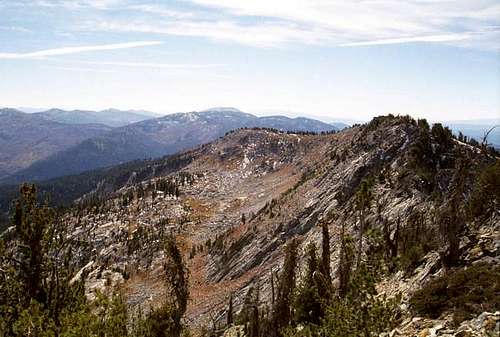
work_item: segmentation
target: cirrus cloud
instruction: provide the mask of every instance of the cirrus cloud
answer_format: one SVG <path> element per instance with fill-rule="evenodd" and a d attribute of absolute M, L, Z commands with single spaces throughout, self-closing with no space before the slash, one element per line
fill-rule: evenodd
<path fill-rule="evenodd" d="M 74 32 L 88 31 L 154 34 L 161 35 L 198 37 L 259 47 L 279 47 L 292 44 L 316 44 L 328 46 L 355 47 L 388 44 L 415 43 L 429 43 L 451 45 L 471 48 L 496 50 L 500 49 L 500 3 L 496 0 L 304 0 L 182 0 L 163 2 L 148 0 L 19 0 L 14 6 L 56 7 L 80 14 L 75 22 L 65 24 L 64 28 Z"/>
<path fill-rule="evenodd" d="M 97 45 L 87 46 L 67 47 L 41 50 L 32 52 L 24 53 L 0 53 L 0 59 L 27 59 L 69 54 L 73 54 L 78 53 L 95 51 L 124 49 L 141 47 L 159 45 L 164 42 L 158 41 L 137 41 L 135 42 L 119 43 L 113 44 Z"/>
<path fill-rule="evenodd" d="M 423 42 L 453 44 L 470 47 L 478 47 L 492 49 L 499 49 L 500 3 L 496 0 L 431 0 L 363 0 L 359 1 L 347 0 L 251 0 L 186 0 L 201 6 L 223 11 L 235 18 L 248 17 L 258 17 L 277 20 L 276 25 L 280 25 L 279 21 L 292 22 L 302 27 L 304 31 L 326 32 L 323 39 L 329 44 L 347 47 L 388 44 Z M 491 44 L 484 44 L 486 38 Z"/>

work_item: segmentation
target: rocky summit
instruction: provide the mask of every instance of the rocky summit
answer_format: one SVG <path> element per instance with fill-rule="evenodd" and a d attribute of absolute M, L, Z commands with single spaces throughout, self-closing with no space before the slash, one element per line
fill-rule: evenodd
<path fill-rule="evenodd" d="M 119 179 L 101 176 L 95 186 L 80 195 L 58 215 L 72 252 L 63 259 L 71 272 L 66 276 L 71 286 L 81 285 L 87 302 L 95 303 L 119 294 L 131 323 L 137 317 L 160 317 L 167 299 L 178 299 L 185 289 L 189 293 L 181 323 L 194 336 L 458 336 L 498 336 L 500 325 L 500 218 L 499 208 L 500 156 L 494 149 L 458 140 L 447 128 L 407 117 L 390 115 L 376 118 L 366 124 L 329 132 L 286 132 L 270 128 L 244 128 L 229 132 L 219 139 L 191 150 L 152 161 L 140 161 L 120 168 Z M 13 225 L 2 234 L 4 256 L 23 256 L 15 249 L 22 238 L 19 231 L 23 224 L 19 207 Z M 186 271 L 172 278 L 172 262 L 184 260 Z M 177 261 L 170 246 L 164 243 L 166 238 L 173 238 L 180 254 Z M 173 311 L 183 307 L 183 301 L 172 304 Z M 0 295 L 7 296 L 4 283 L 0 283 Z M 181 116 L 192 120 L 200 117 L 193 114 Z M 4 257 L 1 267 L 6 268 L 10 262 Z M 187 279 L 186 289 L 179 286 Z"/>

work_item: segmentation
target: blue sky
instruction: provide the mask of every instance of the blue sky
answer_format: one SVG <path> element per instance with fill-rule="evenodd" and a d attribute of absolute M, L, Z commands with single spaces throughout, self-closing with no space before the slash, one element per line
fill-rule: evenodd
<path fill-rule="evenodd" d="M 0 106 L 59 107 L 69 109 L 102 109 L 111 107 L 123 109 L 146 109 L 161 112 L 191 111 L 216 106 L 233 106 L 245 111 L 263 114 L 280 113 L 307 115 L 327 118 L 367 119 L 376 115 L 391 113 L 409 114 L 434 120 L 496 118 L 500 117 L 500 2 L 496 0 L 435 1 L 427 0 L 182 0 L 175 1 L 90 0 L 0 0 Z"/>

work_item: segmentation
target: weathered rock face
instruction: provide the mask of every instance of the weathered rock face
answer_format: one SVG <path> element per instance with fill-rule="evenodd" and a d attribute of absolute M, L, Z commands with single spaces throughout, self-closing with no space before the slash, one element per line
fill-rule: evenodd
<path fill-rule="evenodd" d="M 443 319 L 435 320 L 426 319 L 421 317 L 415 317 L 404 320 L 399 327 L 383 335 L 383 337 L 390 336 L 408 336 L 431 337 L 441 336 L 444 337 L 478 337 L 497 336 L 500 332 L 500 312 L 483 312 L 475 318 L 462 322 L 458 327 L 451 324 L 451 317 L 443 317 Z"/>
<path fill-rule="evenodd" d="M 476 165 L 489 159 L 475 149 L 455 142 L 443 152 L 437 154 L 439 166 L 434 172 L 433 188 L 413 168 L 419 131 L 416 124 L 405 118 L 383 118 L 364 126 L 347 129 L 339 133 L 322 135 L 288 134 L 265 130 L 240 130 L 188 153 L 190 161 L 179 170 L 166 175 L 179 183 L 180 196 L 166 194 L 155 187 L 163 177 L 143 178 L 134 175 L 122 189 L 115 191 L 98 212 L 70 213 L 67 218 L 74 222 L 74 235 L 91 247 L 81 251 L 81 266 L 87 268 L 89 296 L 93 288 L 107 289 L 119 285 L 127 292 L 129 305 L 145 308 L 160 303 L 164 294 L 162 236 L 174 232 L 186 257 L 190 271 L 191 298 L 186 321 L 193 326 L 210 325 L 223 321 L 229 295 L 233 293 L 234 307 L 238 310 L 249 287 L 259 285 L 263 305 L 271 293 L 269 275 L 281 267 L 284 244 L 292 237 L 299 238 L 301 251 L 310 242 L 320 242 L 321 232 L 318 222 L 327 222 L 332 237 L 331 268 L 336 270 L 341 227 L 356 238 L 360 228 L 360 214 L 356 207 L 356 194 L 362 181 L 370 181 L 372 185 L 372 201 L 365 213 L 365 230 L 387 232 L 389 240 L 393 239 L 396 231 L 418 225 L 416 235 L 437 243 L 413 264 L 409 271 L 391 271 L 378 285 L 378 292 L 391 296 L 402 293 L 401 309 L 403 318 L 399 327 L 387 334 L 391 336 L 466 335 L 471 328 L 471 336 L 481 333 L 474 319 L 460 327 L 452 327 L 449 316 L 434 320 L 415 317 L 407 304 L 411 295 L 429 281 L 445 273 L 440 261 L 439 231 L 434 214 L 438 207 L 433 194 L 439 193 L 445 199 L 452 191 L 455 159 L 466 153 Z M 473 226 L 461 240 L 461 255 L 466 266 L 483 261 L 498 265 L 500 253 L 500 217 L 492 216 L 486 225 Z M 486 314 L 482 319 L 491 331 L 498 331 L 498 314 Z M 360 246 L 365 254 L 371 238 L 364 235 Z M 468 184 L 464 193 L 471 192 Z"/>

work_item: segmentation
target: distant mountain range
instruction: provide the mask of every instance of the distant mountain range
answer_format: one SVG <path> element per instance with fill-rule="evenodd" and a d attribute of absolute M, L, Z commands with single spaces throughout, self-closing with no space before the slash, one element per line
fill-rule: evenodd
<path fill-rule="evenodd" d="M 49 110 L 35 113 L 33 114 L 44 118 L 45 119 L 57 122 L 71 124 L 86 124 L 93 123 L 106 125 L 112 127 L 119 127 L 145 120 L 157 117 L 160 115 L 154 113 L 142 110 L 126 110 L 126 111 L 114 109 L 110 109 L 99 111 L 73 110 L 69 111 L 58 109 L 51 109 Z"/>
<path fill-rule="evenodd" d="M 102 135 L 113 128 L 100 124 L 90 124 L 70 125 L 48 120 L 39 115 L 28 114 L 12 109 L 0 109 L 0 178 L 3 178 L 12 173 L 26 168 L 37 161 L 45 159 L 54 154 L 69 148 L 81 142 L 86 139 Z"/>
<path fill-rule="evenodd" d="M 39 181 L 119 164 L 138 159 L 155 158 L 181 151 L 212 141 L 234 129 L 259 127 L 290 131 L 305 131 L 318 132 L 342 129 L 348 125 L 322 122 L 314 119 L 299 117 L 270 116 L 260 117 L 232 108 L 219 107 L 197 112 L 177 113 L 159 117 L 156 113 L 140 110 L 129 110 L 125 111 L 113 109 L 98 111 L 75 110 L 71 111 L 56 109 L 33 113 L 26 113 L 13 109 L 0 109 L 0 184 L 15 184 L 25 181 Z M 466 135 L 480 141 L 487 130 L 498 121 L 460 121 L 442 123 L 451 127 L 457 134 L 459 130 Z M 493 131 L 487 140 L 496 147 L 500 147 L 500 128 Z"/>
<path fill-rule="evenodd" d="M 497 148 L 500 148 L 500 122 L 500 118 L 498 119 L 488 119 L 468 120 L 446 121 L 442 123 L 446 125 L 452 129 L 457 135 L 460 130 L 465 136 L 471 137 L 475 139 L 479 142 L 481 142 L 486 133 L 494 126 L 499 126 L 490 132 L 489 136 L 488 134 L 487 142 Z"/>
<path fill-rule="evenodd" d="M 25 138 L 28 143 L 41 142 L 37 132 L 30 132 L 35 129 L 38 122 L 43 121 L 42 125 L 57 125 L 52 136 L 65 145 L 55 149 L 43 149 L 46 155 L 17 168 L 5 169 L 0 183 L 18 183 L 24 181 L 38 181 L 118 164 L 137 159 L 158 157 L 194 147 L 211 141 L 234 129 L 249 127 L 257 127 L 274 128 L 279 130 L 320 132 L 337 130 L 333 125 L 307 118 L 291 118 L 280 116 L 259 117 L 231 108 L 214 108 L 199 112 L 177 113 L 158 118 L 149 119 L 114 128 L 103 125 L 103 117 L 100 124 L 92 124 L 95 129 L 101 132 L 80 138 L 76 141 L 68 143 L 63 139 L 68 136 L 64 133 L 58 134 L 60 128 L 67 128 L 68 132 L 77 132 L 71 130 L 89 130 L 90 124 L 80 124 L 86 121 L 98 122 L 98 117 L 116 114 L 120 117 L 106 118 L 108 126 L 113 119 L 122 122 L 133 115 L 141 116 L 137 113 L 109 110 L 100 112 L 51 110 L 39 113 L 27 114 L 18 111 L 14 113 L 30 122 L 26 128 L 18 130 L 10 140 L 15 143 L 18 139 Z M 27 150 L 19 149 L 18 153 L 23 153 Z M 3 125 L 0 125 L 0 134 L 2 134 Z M 63 120 L 67 124 L 60 124 Z"/>

